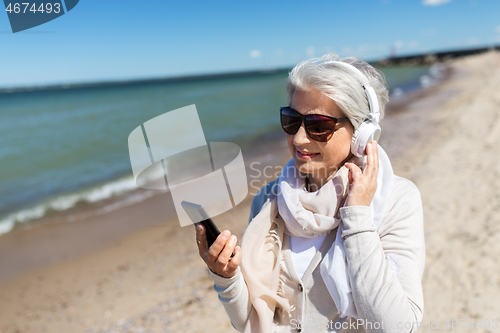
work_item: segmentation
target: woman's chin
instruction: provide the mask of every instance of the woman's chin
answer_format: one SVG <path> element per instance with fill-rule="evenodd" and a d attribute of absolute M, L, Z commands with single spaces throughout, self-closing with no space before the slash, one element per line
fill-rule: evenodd
<path fill-rule="evenodd" d="M 295 159 L 295 165 L 296 167 L 303 176 L 311 175 L 315 174 L 319 171 L 318 170 L 322 169 L 321 166 L 317 165 L 313 162 L 309 161 L 307 162 Z"/>

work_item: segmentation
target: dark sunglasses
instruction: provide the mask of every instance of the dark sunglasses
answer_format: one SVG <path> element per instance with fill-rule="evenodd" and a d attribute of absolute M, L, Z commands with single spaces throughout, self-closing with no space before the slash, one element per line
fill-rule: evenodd
<path fill-rule="evenodd" d="M 294 135 L 296 134 L 303 122 L 307 135 L 313 140 L 326 143 L 332 136 L 335 130 L 336 123 L 346 122 L 350 119 L 346 117 L 337 119 L 337 118 L 317 114 L 303 115 L 289 107 L 280 107 L 280 116 L 282 128 L 287 134 Z"/>

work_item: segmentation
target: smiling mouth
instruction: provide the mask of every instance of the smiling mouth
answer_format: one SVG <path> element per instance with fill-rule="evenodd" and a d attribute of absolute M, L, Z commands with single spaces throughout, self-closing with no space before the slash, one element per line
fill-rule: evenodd
<path fill-rule="evenodd" d="M 302 152 L 298 150 L 296 150 L 296 153 L 298 158 L 307 159 L 311 159 L 320 154 L 318 153 L 316 153 Z"/>

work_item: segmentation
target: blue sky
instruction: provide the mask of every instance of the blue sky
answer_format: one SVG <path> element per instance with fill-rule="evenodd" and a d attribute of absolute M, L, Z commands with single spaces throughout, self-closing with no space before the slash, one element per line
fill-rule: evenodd
<path fill-rule="evenodd" d="M 24 32 L 12 34 L 6 11 L 0 14 L 0 88 L 50 84 L 152 78 L 205 73 L 212 73 L 291 66 L 304 59 L 331 51 L 344 55 L 352 55 L 371 60 L 389 56 L 391 48 L 401 55 L 461 48 L 468 48 L 500 44 L 500 0 L 367 0 L 349 1 L 345 0 L 315 1 L 185 1 L 143 0 L 139 1 L 119 0 L 81 0 L 73 10 L 57 19 Z"/>

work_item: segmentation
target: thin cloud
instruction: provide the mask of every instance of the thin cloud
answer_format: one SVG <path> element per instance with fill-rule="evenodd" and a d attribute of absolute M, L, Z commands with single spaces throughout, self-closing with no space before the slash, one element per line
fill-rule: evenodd
<path fill-rule="evenodd" d="M 283 56 L 284 52 L 282 49 L 276 49 L 276 56 L 280 57 Z"/>
<path fill-rule="evenodd" d="M 475 45 L 479 44 L 479 39 L 476 37 L 470 37 L 466 40 L 466 44 L 469 45 Z"/>
<path fill-rule="evenodd" d="M 451 2 L 451 0 L 422 0 L 422 4 L 425 6 L 437 6 L 445 4 Z"/>
<path fill-rule="evenodd" d="M 324 48 L 324 53 L 329 53 L 334 51 L 334 48 L 332 46 L 328 46 Z"/>
<path fill-rule="evenodd" d="M 419 46 L 419 42 L 415 40 L 411 40 L 413 41 L 408 42 L 407 47 L 411 49 L 414 49 L 418 47 Z"/>
<path fill-rule="evenodd" d="M 433 28 L 427 28 L 420 31 L 420 35 L 423 37 L 427 37 L 432 36 L 436 34 L 437 30 Z"/>
<path fill-rule="evenodd" d="M 364 44 L 360 44 L 362 45 L 358 45 L 357 50 L 357 54 L 360 55 L 364 55 L 371 47 L 370 45 Z"/>
<path fill-rule="evenodd" d="M 307 56 L 310 57 L 314 57 L 315 53 L 315 48 L 313 46 L 309 46 L 306 50 Z"/>
<path fill-rule="evenodd" d="M 398 40 L 394 43 L 394 47 L 397 49 L 402 49 L 404 46 L 404 42 L 402 40 Z"/>
<path fill-rule="evenodd" d="M 343 46 L 342 49 L 342 54 L 345 55 L 351 55 L 353 52 L 354 51 L 352 47 L 348 46 Z"/>
<path fill-rule="evenodd" d="M 393 43 L 393 47 L 398 50 L 414 50 L 418 48 L 419 48 L 420 44 L 417 40 L 406 41 L 400 40 L 398 40 Z"/>
<path fill-rule="evenodd" d="M 500 25 L 496 26 L 496 30 L 495 28 L 496 33 L 500 33 Z"/>
<path fill-rule="evenodd" d="M 262 52 L 259 50 L 252 50 L 251 52 L 250 50 L 249 56 L 252 58 L 258 58 L 262 57 Z"/>

